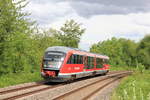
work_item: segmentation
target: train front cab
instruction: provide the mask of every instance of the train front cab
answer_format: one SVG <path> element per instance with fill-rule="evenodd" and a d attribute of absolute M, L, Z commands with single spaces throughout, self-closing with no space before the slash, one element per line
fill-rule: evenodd
<path fill-rule="evenodd" d="M 53 51 L 50 51 L 46 52 L 43 58 L 43 59 L 41 67 L 41 76 L 46 80 L 57 82 L 58 80 L 58 82 L 60 81 L 64 81 L 63 77 L 60 77 L 59 74 L 60 69 L 63 64 L 64 60 L 65 60 L 66 54 L 62 52 Z"/>

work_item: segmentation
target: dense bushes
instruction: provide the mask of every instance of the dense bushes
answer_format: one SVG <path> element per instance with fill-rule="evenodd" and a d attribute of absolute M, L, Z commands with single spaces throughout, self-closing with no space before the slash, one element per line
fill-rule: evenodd
<path fill-rule="evenodd" d="M 137 43 L 133 41 L 121 38 L 120 39 L 114 38 L 112 38 L 112 39 L 97 43 L 97 44 L 92 45 L 92 47 L 90 49 L 91 52 L 94 52 L 104 54 L 109 56 L 110 58 L 110 63 L 111 65 L 120 66 L 130 66 L 137 67 L 137 66 L 142 64 L 143 65 L 144 65 L 146 69 L 150 68 L 150 36 L 148 35 L 144 37 L 141 41 Z"/>

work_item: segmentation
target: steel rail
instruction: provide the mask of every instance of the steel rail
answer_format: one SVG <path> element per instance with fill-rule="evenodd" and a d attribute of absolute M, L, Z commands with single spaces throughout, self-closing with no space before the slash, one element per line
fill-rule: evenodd
<path fill-rule="evenodd" d="M 61 84 L 53 86 L 52 86 L 40 89 L 33 91 L 21 94 L 13 96 L 6 98 L 2 99 L 5 100 L 13 100 L 23 97 L 31 95 L 35 93 L 42 92 L 40 91 L 45 91 L 49 89 L 52 89 L 63 85 Z"/>
<path fill-rule="evenodd" d="M 109 85 L 117 81 L 126 76 L 125 74 L 124 76 L 122 76 L 115 78 L 112 80 L 108 82 L 106 82 L 106 83 L 95 90 L 87 96 L 82 99 L 82 100 L 86 100 L 93 96 L 95 94 Z"/>
<path fill-rule="evenodd" d="M 67 93 L 61 95 L 53 99 L 56 100 L 62 100 L 63 98 L 68 96 L 79 91 L 92 85 L 103 81 L 106 80 L 108 80 L 112 78 L 116 78 L 118 75 L 122 75 L 126 74 L 124 75 L 132 73 L 130 72 L 120 72 L 122 73 L 118 73 L 114 75 L 110 75 L 101 79 L 89 84 L 87 84 L 87 85 L 73 90 Z"/>

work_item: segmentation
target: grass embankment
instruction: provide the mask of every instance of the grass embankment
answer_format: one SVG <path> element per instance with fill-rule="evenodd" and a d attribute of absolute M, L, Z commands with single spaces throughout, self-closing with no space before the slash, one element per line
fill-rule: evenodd
<path fill-rule="evenodd" d="M 142 72 L 135 69 L 134 70 L 133 74 L 123 79 L 118 87 L 119 88 L 116 88 L 113 94 L 112 93 L 112 97 L 111 100 L 150 100 L 150 71 L 143 71 L 143 74 Z"/>
<path fill-rule="evenodd" d="M 26 72 L 22 73 L 9 74 L 1 76 L 0 77 L 0 88 L 12 85 L 21 84 L 22 83 L 33 82 L 42 80 L 41 75 L 40 77 L 40 72 L 29 73 L 31 72 L 25 73 Z"/>

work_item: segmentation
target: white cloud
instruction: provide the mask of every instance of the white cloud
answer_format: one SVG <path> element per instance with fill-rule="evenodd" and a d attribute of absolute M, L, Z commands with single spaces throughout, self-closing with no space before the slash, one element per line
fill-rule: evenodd
<path fill-rule="evenodd" d="M 27 6 L 26 10 L 32 12 L 32 16 L 31 17 L 37 21 L 41 27 L 46 28 L 59 28 L 65 21 L 69 19 L 73 19 L 79 23 L 82 23 L 86 30 L 85 34 L 82 37 L 80 45 L 80 48 L 84 49 L 88 49 L 91 45 L 91 44 L 108 39 L 115 36 L 116 37 L 122 37 L 131 39 L 136 41 L 142 38 L 143 38 L 144 35 L 150 33 L 150 13 L 132 13 L 124 15 L 115 14 L 107 15 L 101 15 L 99 14 L 93 15 L 89 18 L 88 18 L 81 16 L 75 11 L 67 0 L 65 0 L 61 2 L 53 2 L 46 0 L 48 1 L 42 2 L 33 1 Z M 42 0 L 37 0 L 40 1 Z"/>
<path fill-rule="evenodd" d="M 149 28 L 150 20 L 150 13 L 144 14 L 140 14 L 141 13 L 137 14 L 121 15 L 100 15 L 94 16 L 88 19 L 81 17 L 77 15 L 71 16 L 67 16 L 63 18 L 60 19 L 62 20 L 57 21 L 50 25 L 54 27 L 55 26 L 60 27 L 67 19 L 72 18 L 83 24 L 83 25 L 86 29 L 85 33 L 82 37 L 80 45 L 80 48 L 84 49 L 88 49 L 93 43 L 97 43 L 97 42 L 109 39 L 112 37 L 116 37 L 120 38 L 121 37 L 131 39 L 137 41 L 142 38 L 143 38 L 144 35 L 150 33 L 150 26 Z"/>
<path fill-rule="evenodd" d="M 72 13 L 73 12 L 74 12 L 72 8 L 69 4 L 68 2 L 49 2 L 51 1 L 47 2 L 49 1 L 45 2 L 35 1 L 31 1 L 27 7 L 26 6 L 26 10 L 32 13 L 31 17 L 36 20 L 37 20 L 38 23 L 42 26 L 49 24 L 58 20 L 60 19 L 58 18 L 64 17 Z"/>
<path fill-rule="evenodd" d="M 131 1 L 125 0 L 114 0 L 116 1 L 112 0 L 72 0 L 70 3 L 71 5 L 76 11 L 80 16 L 89 17 L 94 16 L 92 15 L 106 14 L 104 15 L 120 14 L 124 14 L 137 13 L 142 12 L 142 13 L 146 12 L 150 12 L 150 5 L 149 0 L 129 0 Z"/>

